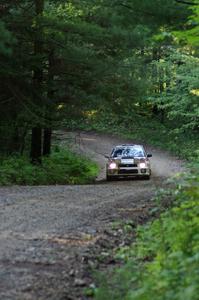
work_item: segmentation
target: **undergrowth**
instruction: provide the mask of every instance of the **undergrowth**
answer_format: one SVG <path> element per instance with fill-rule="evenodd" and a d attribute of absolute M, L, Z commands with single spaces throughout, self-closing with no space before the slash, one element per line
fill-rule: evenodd
<path fill-rule="evenodd" d="M 124 265 L 121 269 L 116 269 L 113 274 L 109 275 L 105 278 L 103 274 L 99 286 L 101 287 L 96 290 L 95 300 L 100 300 L 194 300 L 198 300 L 199 290 L 199 174 L 198 171 L 193 175 L 189 175 L 188 179 L 180 180 L 176 189 L 171 191 L 173 196 L 173 207 L 161 214 L 158 219 L 143 226 L 138 227 L 136 241 L 131 247 L 123 248 L 118 252 L 117 257 L 124 261 Z"/>
<path fill-rule="evenodd" d="M 27 157 L 15 156 L 5 158 L 0 160 L 0 185 L 10 185 L 14 184 L 19 185 L 40 185 L 63 184 L 82 184 L 92 182 L 98 174 L 98 166 L 86 158 L 80 156 L 75 154 L 68 150 L 63 150 L 59 149 L 53 152 L 50 157 L 46 157 L 42 158 L 42 165 L 32 165 Z"/>

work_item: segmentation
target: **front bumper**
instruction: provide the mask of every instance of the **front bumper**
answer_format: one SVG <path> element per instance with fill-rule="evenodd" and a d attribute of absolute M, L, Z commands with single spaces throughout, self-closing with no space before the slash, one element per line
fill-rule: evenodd
<path fill-rule="evenodd" d="M 114 169 L 110 169 L 107 164 L 106 174 L 109 176 L 114 177 L 120 177 L 137 176 L 150 176 L 151 174 L 151 170 L 149 165 L 148 165 L 144 168 L 140 168 L 139 166 L 131 167 L 118 167 Z"/>

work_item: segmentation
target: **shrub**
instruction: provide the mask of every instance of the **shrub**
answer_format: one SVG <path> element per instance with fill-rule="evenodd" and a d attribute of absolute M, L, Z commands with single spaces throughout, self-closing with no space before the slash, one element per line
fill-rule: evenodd
<path fill-rule="evenodd" d="M 98 166 L 86 158 L 81 157 L 67 150 L 62 150 L 52 153 L 51 157 L 46 157 L 42 159 L 42 164 L 37 166 L 31 164 L 27 157 L 17 157 L 19 156 L 5 158 L 1 160 L 0 167 L 0 185 L 9 185 L 13 184 L 22 185 L 37 185 L 60 184 L 79 184 L 88 183 L 94 180 L 97 175 L 98 171 Z"/>

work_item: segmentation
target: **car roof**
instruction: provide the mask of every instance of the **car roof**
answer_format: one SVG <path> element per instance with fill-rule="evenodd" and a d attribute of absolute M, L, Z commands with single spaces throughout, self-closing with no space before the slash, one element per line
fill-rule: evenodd
<path fill-rule="evenodd" d="M 137 147 L 144 148 L 143 145 L 133 144 L 120 144 L 122 145 L 118 145 L 113 148 L 117 148 L 128 147 Z"/>

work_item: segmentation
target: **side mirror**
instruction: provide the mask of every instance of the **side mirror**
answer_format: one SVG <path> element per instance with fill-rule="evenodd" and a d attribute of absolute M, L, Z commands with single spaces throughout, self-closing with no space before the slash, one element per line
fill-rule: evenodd
<path fill-rule="evenodd" d="M 148 159 L 149 158 L 152 157 L 152 154 L 147 154 Z"/>

